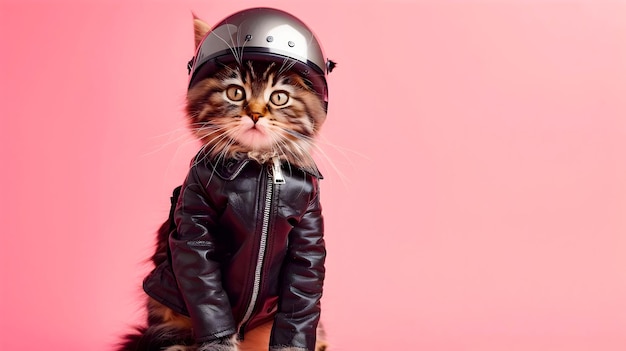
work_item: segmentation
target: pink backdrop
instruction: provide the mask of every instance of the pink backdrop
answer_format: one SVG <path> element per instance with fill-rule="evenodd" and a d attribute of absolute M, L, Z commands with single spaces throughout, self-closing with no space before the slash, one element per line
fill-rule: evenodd
<path fill-rule="evenodd" d="M 287 1 L 2 1 L 0 7 L 0 134 L 2 166 L 0 261 L 0 350 L 108 350 L 126 327 L 141 319 L 140 280 L 148 270 L 154 231 L 167 214 L 169 192 L 180 183 L 197 145 L 186 133 L 182 111 L 187 77 L 185 66 L 192 53 L 191 9 L 212 24 L 242 7 L 268 5 L 292 12 L 314 28 L 338 68 L 330 75 L 331 106 L 321 145 L 331 162 L 317 154 L 324 175 L 323 200 L 327 222 L 328 272 L 323 311 L 334 350 L 625 351 L 626 347 L 626 4 L 621 1 L 323 1 L 309 2 Z"/>

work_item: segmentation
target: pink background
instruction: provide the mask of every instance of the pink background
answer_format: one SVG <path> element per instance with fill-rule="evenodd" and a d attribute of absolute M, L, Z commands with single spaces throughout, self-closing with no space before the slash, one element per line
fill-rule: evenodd
<path fill-rule="evenodd" d="M 211 24 L 244 7 L 267 5 L 290 11 L 314 28 L 330 57 L 340 64 L 330 76 L 331 100 L 329 116 L 320 144 L 332 163 L 317 153 L 323 174 L 323 202 L 327 221 L 328 271 L 323 312 L 334 351 L 377 350 L 568 350 L 626 351 L 626 3 L 619 1 L 308 1 L 95 1 L 2 1 L 0 7 L 0 134 L 2 167 L 0 261 L 0 350 L 110 350 L 117 336 L 142 317 L 140 281 L 150 267 L 145 261 L 151 255 L 154 231 L 167 214 L 169 193 L 181 180 L 198 145 L 188 136 L 182 112 L 187 76 L 185 66 L 192 53 L 191 10 Z"/>

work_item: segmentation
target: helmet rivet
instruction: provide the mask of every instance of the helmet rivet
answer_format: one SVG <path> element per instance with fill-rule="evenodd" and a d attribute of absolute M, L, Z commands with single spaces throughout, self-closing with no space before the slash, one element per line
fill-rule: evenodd
<path fill-rule="evenodd" d="M 266 39 L 267 42 L 272 42 L 274 38 L 272 36 L 268 36 Z"/>
<path fill-rule="evenodd" d="M 252 39 L 252 35 L 248 34 L 245 36 L 245 41 L 250 41 Z"/>
<path fill-rule="evenodd" d="M 289 47 L 294 47 L 295 45 L 296 44 L 292 41 L 289 41 L 288 44 Z"/>

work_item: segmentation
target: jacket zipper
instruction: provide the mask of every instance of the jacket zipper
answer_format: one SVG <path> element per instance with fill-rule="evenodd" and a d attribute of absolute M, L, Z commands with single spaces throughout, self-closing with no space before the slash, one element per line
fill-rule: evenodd
<path fill-rule="evenodd" d="M 272 173 L 274 177 L 274 184 L 285 184 L 285 179 L 282 172 L 280 159 L 277 157 L 273 157 L 272 160 Z"/>
<path fill-rule="evenodd" d="M 238 327 L 238 338 L 243 341 L 245 324 L 249 321 L 252 315 L 260 290 L 261 277 L 263 264 L 267 243 L 271 210 L 272 198 L 274 188 L 273 184 L 281 184 L 285 182 L 281 172 L 276 171 L 276 163 L 275 160 L 271 170 L 268 166 L 268 174 L 264 207 L 259 251 L 256 264 L 253 285 L 252 295 L 243 318 Z"/>

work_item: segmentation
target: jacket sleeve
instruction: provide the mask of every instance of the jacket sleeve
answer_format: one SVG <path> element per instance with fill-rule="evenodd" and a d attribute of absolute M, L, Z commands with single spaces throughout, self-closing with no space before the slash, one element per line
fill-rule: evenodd
<path fill-rule="evenodd" d="M 177 230 L 173 231 L 169 239 L 172 259 L 172 267 L 192 322 L 196 342 L 208 341 L 235 334 L 236 329 L 231 307 L 228 297 L 222 286 L 222 281 L 219 261 L 217 257 L 216 242 L 214 236 L 218 212 L 210 202 L 204 186 L 208 182 L 199 177 L 197 168 L 192 166 L 183 186 L 174 216 Z"/>
<path fill-rule="evenodd" d="M 323 220 L 318 191 L 317 179 L 314 179 L 315 192 L 306 212 L 300 221 L 290 232 L 288 250 L 281 274 L 281 284 L 277 315 L 276 314 L 270 341 L 270 350 L 285 350 L 314 351 L 316 339 L 316 331 L 320 316 L 320 301 L 322 294 L 325 271 L 324 265 L 326 252 L 323 236 Z"/>

